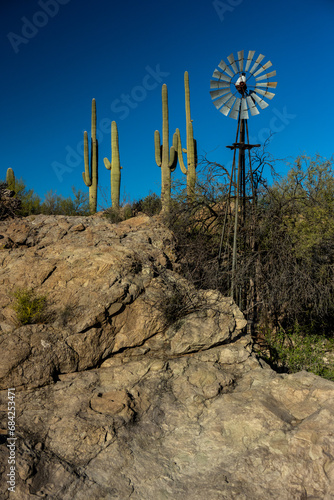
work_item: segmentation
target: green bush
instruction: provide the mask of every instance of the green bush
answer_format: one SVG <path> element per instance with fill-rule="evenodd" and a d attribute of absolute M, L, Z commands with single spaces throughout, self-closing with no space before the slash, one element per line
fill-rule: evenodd
<path fill-rule="evenodd" d="M 149 216 L 151 216 L 159 214 L 161 210 L 161 200 L 159 196 L 154 193 L 150 193 L 148 196 L 134 203 L 133 206 L 134 211 L 138 212 L 142 212 Z"/>
<path fill-rule="evenodd" d="M 269 330 L 265 336 L 270 355 L 267 361 L 275 367 L 279 367 L 281 370 L 293 373 L 304 370 L 334 381 L 334 368 L 327 355 L 334 356 L 334 340 L 301 330 L 303 329 L 297 324 L 288 333 L 280 329 L 276 334 Z"/>
<path fill-rule="evenodd" d="M 40 208 L 40 213 L 48 215 L 63 215 L 74 216 L 79 215 L 84 216 L 90 214 L 88 199 L 88 194 L 84 193 L 80 190 L 76 190 L 74 186 L 72 186 L 73 198 L 69 197 L 65 198 L 62 196 L 57 194 L 51 190 L 46 193 L 45 198 Z"/>
<path fill-rule="evenodd" d="M 40 197 L 31 189 L 27 189 L 24 179 L 15 179 L 15 197 L 21 201 L 21 208 L 17 211 L 17 215 L 26 216 L 37 214 L 56 215 L 66 215 L 70 216 L 81 215 L 90 215 L 88 199 L 88 194 L 80 190 L 76 190 L 73 185 L 72 188 L 73 196 L 65 198 L 61 195 L 58 195 L 51 190 L 46 193 L 42 202 Z"/>
<path fill-rule="evenodd" d="M 122 216 L 120 209 L 113 208 L 111 207 L 104 212 L 104 216 L 113 224 L 115 224 L 123 221 L 124 219 Z"/>
<path fill-rule="evenodd" d="M 123 209 L 123 215 L 125 220 L 126 220 L 130 219 L 133 215 L 132 208 L 130 204 L 126 204 Z"/>
<path fill-rule="evenodd" d="M 13 308 L 16 313 L 18 322 L 23 325 L 37 323 L 43 321 L 43 314 L 45 310 L 46 304 L 46 296 L 40 296 L 36 295 L 34 291 L 30 289 L 17 289 L 13 294 L 15 301 Z"/>
<path fill-rule="evenodd" d="M 41 207 L 41 199 L 32 189 L 28 190 L 25 183 L 22 178 L 15 180 L 15 196 L 21 200 L 21 207 L 18 213 L 22 216 L 26 216 L 40 213 Z"/>

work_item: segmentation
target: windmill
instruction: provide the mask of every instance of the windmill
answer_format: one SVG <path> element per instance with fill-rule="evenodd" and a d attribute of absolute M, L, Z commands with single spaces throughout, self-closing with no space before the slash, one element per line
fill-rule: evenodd
<path fill-rule="evenodd" d="M 235 299 L 241 309 L 246 291 L 237 289 L 236 282 L 237 258 L 237 247 L 238 235 L 245 224 L 249 211 L 256 201 L 251 163 L 250 149 L 261 146 L 257 144 L 249 144 L 248 123 L 249 117 L 257 115 L 269 105 L 266 99 L 270 100 L 276 95 L 269 90 L 276 88 L 277 83 L 269 80 L 276 75 L 276 71 L 266 71 L 273 65 L 270 61 L 263 63 L 266 56 L 259 54 L 256 58 L 255 51 L 249 51 L 246 58 L 243 50 L 237 53 L 237 57 L 235 60 L 233 53 L 227 57 L 228 64 L 222 59 L 213 73 L 210 83 L 210 95 L 216 108 L 224 115 L 237 120 L 237 130 L 235 143 L 227 147 L 234 151 L 227 201 L 225 207 L 225 214 L 218 260 L 220 266 L 223 256 L 225 262 L 229 262 L 232 253 L 230 291 L 231 297 Z M 232 252 L 229 251 L 229 236 L 233 230 Z M 248 166 L 246 166 L 246 151 L 248 151 Z M 237 151 L 239 156 L 236 161 Z M 247 238 L 244 233 L 243 238 Z"/>

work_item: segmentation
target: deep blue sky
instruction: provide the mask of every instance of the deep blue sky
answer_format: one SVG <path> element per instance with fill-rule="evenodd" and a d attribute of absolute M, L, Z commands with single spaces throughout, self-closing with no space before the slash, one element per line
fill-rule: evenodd
<path fill-rule="evenodd" d="M 81 151 L 84 129 L 90 133 L 91 101 L 96 98 L 98 128 L 103 129 L 100 136 L 99 165 L 100 186 L 105 186 L 109 198 L 110 174 L 104 167 L 103 157 L 111 155 L 110 134 L 105 128 L 113 119 L 118 123 L 121 163 L 123 167 L 121 195 L 125 191 L 130 199 L 140 199 L 151 191 L 160 192 L 160 168 L 156 165 L 154 155 L 154 131 L 162 128 L 161 103 L 161 84 L 167 83 L 169 97 L 170 143 L 175 127 L 179 127 L 185 143 L 184 70 L 189 72 L 193 126 L 199 154 L 208 153 L 209 159 L 227 165 L 231 159 L 231 152 L 225 146 L 234 142 L 236 121 L 219 113 L 213 105 L 209 93 L 210 78 L 221 59 L 242 49 L 264 54 L 276 70 L 278 85 L 271 105 L 249 121 L 250 136 L 258 142 L 263 142 L 271 127 L 277 131 L 269 150 L 276 157 L 294 157 L 302 153 L 312 155 L 318 152 L 329 159 L 333 153 L 333 105 L 332 90 L 334 78 L 333 43 L 334 0 L 285 0 L 268 2 L 263 0 L 141 0 L 94 0 L 2 0 L 0 8 L 1 86 L 1 179 L 9 167 L 42 197 L 49 189 L 68 197 L 74 184 L 79 189 L 88 190 L 82 181 L 83 159 Z M 158 69 L 162 73 L 157 82 L 148 74 Z M 119 102 L 124 94 L 132 96 L 130 105 Z M 59 163 L 67 168 L 62 174 L 59 170 Z M 75 157 L 68 155 L 68 151 L 75 151 Z"/>

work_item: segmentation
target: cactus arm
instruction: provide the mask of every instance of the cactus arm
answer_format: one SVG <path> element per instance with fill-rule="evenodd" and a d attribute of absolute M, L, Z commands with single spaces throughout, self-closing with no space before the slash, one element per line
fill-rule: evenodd
<path fill-rule="evenodd" d="M 111 169 L 111 162 L 106 158 L 104 158 L 104 161 L 103 159 L 105 167 L 109 170 Z"/>
<path fill-rule="evenodd" d="M 178 134 L 175 132 L 173 135 L 173 144 L 170 149 L 170 159 L 168 165 L 168 167 L 172 173 L 176 169 L 177 163 L 178 153 Z"/>
<path fill-rule="evenodd" d="M 162 158 L 160 142 L 160 134 L 158 130 L 156 130 L 155 133 L 154 137 L 155 145 L 155 160 L 158 166 L 161 167 L 162 162 Z"/>
<path fill-rule="evenodd" d="M 187 151 L 182 149 L 182 148 L 180 132 L 178 128 L 176 129 L 176 133 L 178 137 L 178 150 L 177 148 L 178 154 L 178 158 L 181 170 L 183 174 L 187 175 L 187 170 L 184 163 L 183 156 L 182 152 L 186 152 Z"/>
<path fill-rule="evenodd" d="M 83 179 L 87 187 L 90 187 L 92 184 L 90 176 L 89 165 L 89 160 L 88 141 L 88 135 L 86 131 L 84 133 L 84 158 L 85 172 L 82 173 Z"/>
<path fill-rule="evenodd" d="M 88 135 L 86 131 L 84 133 L 84 156 L 85 172 L 82 174 L 84 182 L 89 188 L 89 201 L 90 211 L 92 214 L 96 212 L 97 208 L 97 196 L 98 174 L 98 142 L 96 136 L 96 102 L 94 98 L 92 101 L 91 124 L 91 157 L 89 163 L 89 158 Z"/>

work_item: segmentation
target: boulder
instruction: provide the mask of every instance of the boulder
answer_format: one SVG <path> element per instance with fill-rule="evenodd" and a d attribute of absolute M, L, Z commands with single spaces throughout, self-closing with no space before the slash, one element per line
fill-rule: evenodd
<path fill-rule="evenodd" d="M 212 290 L 199 291 L 179 275 L 174 236 L 157 217 L 141 216 L 113 225 L 102 217 L 33 216 L 0 222 L 0 235 L 5 235 L 12 243 L 1 249 L 0 298 L 2 309 L 0 320 L 0 343 L 3 355 L 0 368 L 1 398 L 4 410 L 0 432 L 0 467 L 3 478 L 9 473 L 7 419 L 8 388 L 15 388 L 15 491 L 19 499 L 43 498 L 68 500 L 105 499 L 172 500 L 271 499 L 290 500 L 312 499 L 331 500 L 334 488 L 334 383 L 306 372 L 291 374 L 277 374 L 253 352 L 252 340 L 245 331 L 246 321 L 233 301 Z M 18 325 L 13 308 L 13 291 L 19 285 L 47 298 L 47 307 L 39 324 Z M 1 484 L 1 498 L 10 499 L 8 486 L 4 480 Z"/>

